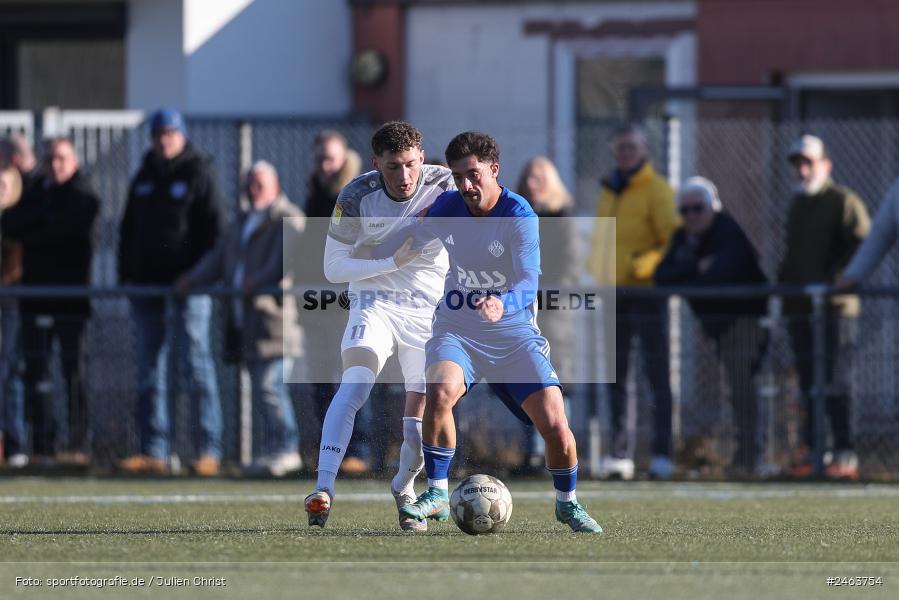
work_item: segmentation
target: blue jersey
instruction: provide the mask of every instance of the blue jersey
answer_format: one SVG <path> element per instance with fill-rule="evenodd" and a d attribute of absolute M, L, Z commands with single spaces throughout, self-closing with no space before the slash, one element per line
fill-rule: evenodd
<path fill-rule="evenodd" d="M 540 261 L 538 217 L 524 198 L 503 187 L 498 203 L 485 217 L 472 216 L 459 191 L 442 193 L 434 202 L 416 233 L 416 245 L 423 245 L 435 238 L 440 239 L 448 253 L 450 266 L 445 279 L 444 294 L 435 313 L 435 329 L 450 330 L 463 337 L 488 343 L 492 340 L 505 348 L 517 336 L 535 333 L 536 300 Z M 481 295 L 497 295 L 503 300 L 504 312 L 500 320 L 495 323 L 486 322 L 473 306 L 472 301 Z"/>

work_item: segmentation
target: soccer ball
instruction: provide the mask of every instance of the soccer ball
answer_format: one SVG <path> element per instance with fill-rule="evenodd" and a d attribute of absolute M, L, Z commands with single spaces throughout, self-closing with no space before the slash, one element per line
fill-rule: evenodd
<path fill-rule="evenodd" d="M 462 531 L 471 535 L 498 533 L 503 530 L 511 515 L 513 505 L 511 495 L 505 485 L 499 479 L 488 475 L 479 474 L 470 476 L 461 482 L 453 491 L 450 500 L 450 507 L 453 520 Z"/>

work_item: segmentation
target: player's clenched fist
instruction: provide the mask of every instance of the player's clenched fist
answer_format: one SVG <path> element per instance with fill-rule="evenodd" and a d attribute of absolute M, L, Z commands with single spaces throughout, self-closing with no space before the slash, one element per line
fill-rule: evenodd
<path fill-rule="evenodd" d="M 477 309 L 482 318 L 487 321 L 493 323 L 499 321 L 504 312 L 504 308 L 502 300 L 496 296 L 482 296 L 474 299 L 473 304 Z"/>

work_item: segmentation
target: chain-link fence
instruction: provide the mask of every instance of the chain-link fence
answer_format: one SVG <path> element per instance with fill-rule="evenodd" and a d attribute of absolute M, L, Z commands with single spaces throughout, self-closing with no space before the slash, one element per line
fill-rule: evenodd
<path fill-rule="evenodd" d="M 697 120 L 686 122 L 655 120 L 645 123 L 654 162 L 660 172 L 707 176 L 717 184 L 725 208 L 734 216 L 759 250 L 764 271 L 772 279 L 784 253 L 784 227 L 792 186 L 785 150 L 801 132 L 822 136 L 833 159 L 835 179 L 857 191 L 873 215 L 895 175 L 892 157 L 899 152 L 899 123 L 892 121 L 833 121 L 809 123 L 775 123 L 765 120 Z M 712 345 L 683 301 L 671 302 L 671 378 L 674 401 L 675 444 L 681 466 L 701 474 L 722 474 L 733 449 L 736 432 L 730 400 L 733 390 Z M 285 193 L 299 206 L 305 201 L 305 182 L 311 170 L 311 147 L 314 134 L 325 127 L 340 130 L 367 163 L 371 125 L 364 122 L 330 122 L 295 119 L 194 119 L 187 120 L 192 141 L 212 157 L 232 215 L 237 211 L 241 169 L 253 160 L 266 159 L 278 168 Z M 897 403 L 896 297 L 865 297 L 857 323 L 858 343 L 849 377 L 852 401 L 850 417 L 864 476 L 899 474 L 899 409 Z M 137 381 L 130 310 L 124 296 L 108 295 L 93 299 L 93 315 L 86 328 L 86 378 L 96 458 L 105 464 L 135 449 L 134 414 Z M 61 129 L 72 137 L 103 202 L 99 219 L 92 282 L 98 286 L 115 286 L 118 231 L 129 181 L 148 146 L 148 132 L 141 114 L 103 121 L 102 115 L 64 114 Z M 768 338 L 752 386 L 759 405 L 758 427 L 766 460 L 783 466 L 803 443 L 800 426 L 804 413 L 787 321 L 774 313 L 762 322 Z M 552 157 L 572 167 L 562 175 L 573 187 L 579 214 L 593 214 L 600 176 L 613 168 L 607 140 L 614 123 L 581 123 L 574 132 L 554 131 L 554 143 L 532 133 L 491 131 L 499 141 L 512 140 L 503 182 L 514 186 L 517 170 L 528 156 L 549 153 L 548 148 L 570 148 L 570 157 Z M 521 432 L 496 403 L 469 398 L 459 407 L 460 428 L 471 442 L 466 452 L 479 459 L 513 463 L 522 456 Z M 571 389 L 571 419 L 585 463 L 609 450 L 609 395 L 605 385 L 581 384 Z M 216 361 L 224 413 L 226 458 L 239 460 L 239 375 L 233 367 Z M 637 465 L 648 462 L 652 396 L 639 367 L 628 383 L 636 410 Z M 187 393 L 173 397 L 176 451 L 188 459 L 193 453 L 194 411 Z M 305 404 L 305 390 L 293 391 L 308 459 L 315 456 L 318 419 Z M 589 346 L 590 322 L 580 322 L 576 339 L 578 370 L 595 368 Z M 894 285 L 899 277 L 899 257 L 894 251 L 872 277 L 871 284 Z M 39 136 L 42 130 L 17 114 L 6 121 L 0 114 L 0 130 Z M 452 133 L 424 130 L 435 154 L 441 150 Z M 220 348 L 221 328 L 213 325 L 213 348 Z M 494 438 L 508 442 L 499 453 Z M 220 308 L 213 319 L 221 324 Z"/>

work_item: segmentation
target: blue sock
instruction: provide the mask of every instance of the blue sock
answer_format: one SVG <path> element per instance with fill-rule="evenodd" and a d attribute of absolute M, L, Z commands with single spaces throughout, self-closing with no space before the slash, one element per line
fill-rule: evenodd
<path fill-rule="evenodd" d="M 552 475 L 556 492 L 556 497 L 558 501 L 566 502 L 576 500 L 576 495 L 575 490 L 576 486 L 578 465 L 576 463 L 573 467 L 567 468 L 551 468 L 547 467 L 547 469 Z"/>
<path fill-rule="evenodd" d="M 455 448 L 445 448 L 437 446 L 430 446 L 426 444 L 422 444 L 425 467 L 429 487 L 435 487 L 448 490 L 448 479 L 449 467 L 455 452 Z"/>

